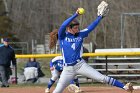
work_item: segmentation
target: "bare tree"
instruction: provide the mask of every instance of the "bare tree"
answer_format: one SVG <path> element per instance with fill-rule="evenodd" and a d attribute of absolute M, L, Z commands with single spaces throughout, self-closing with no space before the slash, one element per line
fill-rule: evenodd
<path fill-rule="evenodd" d="M 30 43 L 32 39 L 36 39 L 39 43 L 44 43 L 44 35 L 50 32 L 54 29 L 59 28 L 59 27 L 64 20 L 75 12 L 78 7 L 83 7 L 86 11 L 86 13 L 78 18 L 80 21 L 81 25 L 81 29 L 85 28 L 89 24 L 97 17 L 97 8 L 98 4 L 103 0 L 7 0 L 7 7 L 9 8 L 10 14 L 9 12 L 10 17 L 13 21 L 14 25 L 13 23 L 12 31 L 16 33 L 18 37 L 21 41 L 27 41 Z M 87 38 L 86 42 L 90 41 L 94 43 L 95 42 L 98 44 L 97 48 L 120 48 L 120 37 L 121 33 L 120 28 L 121 27 L 120 20 L 121 14 L 127 12 L 139 12 L 140 10 L 140 5 L 139 0 L 106 0 L 109 4 L 110 8 L 110 12 L 108 16 L 102 20 L 100 24 L 90 35 L 91 38 L 94 36 L 93 40 L 89 38 Z M 139 31 L 140 27 L 138 26 L 140 17 L 134 17 L 136 18 L 132 18 L 133 22 L 133 24 L 127 20 L 126 19 L 127 25 L 125 29 L 126 29 L 126 47 L 138 47 L 140 46 L 139 41 Z M 133 35 L 133 39 L 127 38 L 131 36 L 132 32 L 131 30 L 135 31 Z M 132 30 L 129 26 L 131 26 Z"/>

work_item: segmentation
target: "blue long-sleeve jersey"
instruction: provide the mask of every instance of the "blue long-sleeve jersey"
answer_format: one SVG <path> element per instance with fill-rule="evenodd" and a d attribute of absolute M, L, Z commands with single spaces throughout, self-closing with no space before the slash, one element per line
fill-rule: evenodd
<path fill-rule="evenodd" d="M 73 65 L 78 61 L 76 60 L 81 59 L 83 51 L 83 39 L 88 36 L 88 35 L 98 24 L 102 18 L 101 16 L 98 16 L 95 21 L 92 22 L 88 27 L 84 29 L 79 31 L 78 35 L 76 35 L 76 36 L 66 31 L 66 28 L 72 20 L 76 18 L 79 15 L 76 13 L 63 22 L 59 29 L 58 33 L 58 37 L 60 45 L 61 50 L 63 55 L 64 64 L 67 65 Z"/>
<path fill-rule="evenodd" d="M 50 61 L 50 67 L 55 67 L 56 70 L 60 72 L 63 70 L 63 61 L 62 56 L 58 56 L 54 58 Z"/>
<path fill-rule="evenodd" d="M 35 68 L 40 69 L 41 68 L 39 62 L 33 61 L 29 61 L 31 62 L 27 62 L 25 66 L 25 68 L 28 67 L 37 67 Z"/>

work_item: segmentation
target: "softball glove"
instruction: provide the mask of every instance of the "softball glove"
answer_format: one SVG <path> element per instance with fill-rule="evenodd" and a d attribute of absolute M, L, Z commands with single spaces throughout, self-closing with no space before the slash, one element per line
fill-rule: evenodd
<path fill-rule="evenodd" d="M 107 15 L 109 11 L 108 4 L 107 2 L 103 1 L 98 5 L 97 10 L 98 10 L 97 14 L 98 16 L 102 16 L 103 17 Z"/>
<path fill-rule="evenodd" d="M 81 93 L 82 92 L 80 88 L 73 84 L 70 84 L 67 88 L 70 93 Z"/>

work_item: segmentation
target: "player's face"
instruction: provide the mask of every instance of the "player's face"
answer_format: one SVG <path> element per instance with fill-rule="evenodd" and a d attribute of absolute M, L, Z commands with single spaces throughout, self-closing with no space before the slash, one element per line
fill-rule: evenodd
<path fill-rule="evenodd" d="M 75 35 L 75 34 L 79 32 L 79 25 L 77 25 L 73 26 L 70 30 L 71 34 Z"/>

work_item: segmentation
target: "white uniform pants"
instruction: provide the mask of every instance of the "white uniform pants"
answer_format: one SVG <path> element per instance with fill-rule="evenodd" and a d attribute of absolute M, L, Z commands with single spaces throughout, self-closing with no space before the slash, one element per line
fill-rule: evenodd
<path fill-rule="evenodd" d="M 56 81 L 60 75 L 62 73 L 60 72 L 55 69 L 52 71 L 51 70 L 52 77 L 50 78 L 54 81 Z"/>
<path fill-rule="evenodd" d="M 62 93 L 64 89 L 68 86 L 70 81 L 76 76 L 74 75 L 80 74 L 84 76 L 86 76 L 97 81 L 102 82 L 106 82 L 107 77 L 104 75 L 103 75 L 90 66 L 83 60 L 80 60 L 82 61 L 73 66 L 64 66 L 64 67 L 59 80 L 55 89 L 53 92 L 54 93 Z"/>

